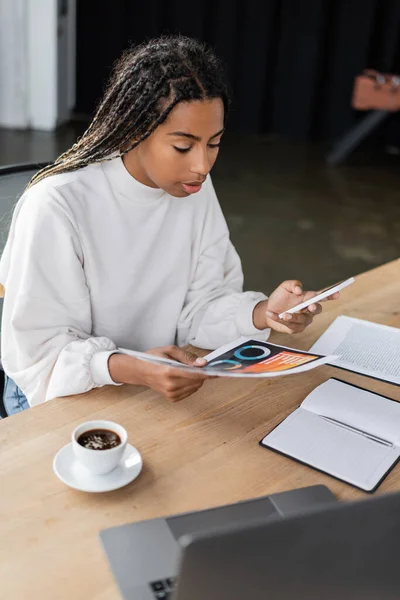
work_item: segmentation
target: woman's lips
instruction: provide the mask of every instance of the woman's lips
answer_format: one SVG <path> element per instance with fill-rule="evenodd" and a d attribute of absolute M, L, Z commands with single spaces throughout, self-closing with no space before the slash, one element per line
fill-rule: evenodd
<path fill-rule="evenodd" d="M 202 183 L 194 183 L 188 184 L 182 183 L 182 186 L 185 192 L 189 194 L 191 194 L 199 192 L 202 186 Z"/>

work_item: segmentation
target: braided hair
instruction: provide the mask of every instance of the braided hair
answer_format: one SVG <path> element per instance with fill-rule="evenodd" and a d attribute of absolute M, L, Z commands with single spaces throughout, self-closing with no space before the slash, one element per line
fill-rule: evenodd
<path fill-rule="evenodd" d="M 151 135 L 157 127 L 165 121 L 172 110 L 179 102 L 220 98 L 223 102 L 226 121 L 229 105 L 229 96 L 227 84 L 221 63 L 212 50 L 199 41 L 179 35 L 163 36 L 127 50 L 116 63 L 104 95 L 88 128 L 77 142 L 68 150 L 59 156 L 54 163 L 40 170 L 31 180 L 27 188 L 51 175 L 74 171 L 94 163 L 106 161 L 127 153 Z"/>

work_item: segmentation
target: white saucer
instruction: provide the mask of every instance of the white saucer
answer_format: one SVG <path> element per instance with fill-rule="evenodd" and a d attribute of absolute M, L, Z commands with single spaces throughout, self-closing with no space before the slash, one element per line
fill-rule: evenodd
<path fill-rule="evenodd" d="M 142 459 L 138 450 L 128 443 L 119 465 L 115 469 L 104 475 L 96 475 L 92 474 L 80 463 L 76 460 L 72 447 L 72 442 L 62 448 L 56 455 L 53 461 L 53 469 L 55 473 L 62 482 L 71 487 L 78 490 L 88 492 L 104 492 L 118 489 L 133 481 L 140 474 L 142 467 Z"/>

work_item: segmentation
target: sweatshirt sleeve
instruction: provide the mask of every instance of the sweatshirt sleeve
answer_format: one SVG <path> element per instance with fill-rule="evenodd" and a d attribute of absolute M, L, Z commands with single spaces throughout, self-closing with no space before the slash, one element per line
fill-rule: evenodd
<path fill-rule="evenodd" d="M 7 375 L 15 381 L 25 394 L 31 407 L 56 397 L 82 393 L 106 384 L 114 384 L 108 370 L 108 359 L 117 346 L 107 337 L 92 337 L 91 303 L 83 266 L 84 256 L 77 228 L 71 213 L 57 189 L 43 190 L 42 184 L 37 184 L 22 197 L 15 209 L 8 239 L 0 264 L 0 281 L 5 288 L 2 322 L 2 362 Z"/>
<path fill-rule="evenodd" d="M 207 180 L 207 201 L 203 220 L 199 227 L 199 241 L 195 261 L 194 273 L 178 325 L 178 344 L 183 345 L 189 343 L 201 348 L 213 349 L 230 342 L 241 336 L 247 336 L 266 341 L 270 333 L 269 329 L 261 331 L 254 326 L 252 317 L 254 308 L 259 302 L 267 298 L 263 293 L 250 291 L 243 292 L 243 274 L 240 259 L 229 238 L 229 231 L 210 178 Z"/>

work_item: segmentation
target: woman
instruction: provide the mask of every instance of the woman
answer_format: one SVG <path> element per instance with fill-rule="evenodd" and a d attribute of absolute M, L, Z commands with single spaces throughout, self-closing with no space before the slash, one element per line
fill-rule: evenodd
<path fill-rule="evenodd" d="M 283 282 L 268 298 L 260 292 L 243 292 L 243 276 L 239 257 L 233 247 L 209 174 L 215 162 L 226 123 L 229 102 L 226 82 L 218 59 L 203 44 L 184 37 L 161 37 L 126 52 L 116 65 L 108 87 L 93 120 L 79 142 L 34 177 L 16 207 L 6 247 L 0 265 L 0 282 L 6 287 L 2 332 L 2 361 L 7 376 L 3 400 L 9 413 L 61 396 L 82 393 L 100 385 L 129 383 L 147 385 L 173 401 L 182 400 L 199 389 L 207 377 L 201 369 L 195 374 L 144 362 L 115 352 L 119 346 L 149 352 L 199 366 L 205 363 L 178 347 L 189 343 L 209 350 L 243 335 L 267 339 L 270 328 L 283 332 L 301 332 L 322 308 L 312 304 L 307 311 L 279 319 L 277 315 L 314 294 L 303 292 L 299 281 Z M 15 393 L 23 400 L 12 406 Z"/>

